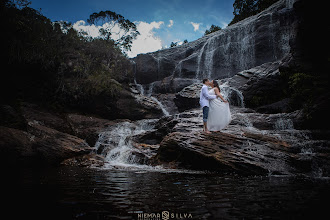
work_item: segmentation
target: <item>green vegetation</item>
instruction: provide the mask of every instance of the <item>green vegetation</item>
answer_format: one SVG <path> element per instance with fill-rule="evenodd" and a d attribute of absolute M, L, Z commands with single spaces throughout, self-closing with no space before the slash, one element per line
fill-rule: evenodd
<path fill-rule="evenodd" d="M 262 11 L 274 3 L 278 1 L 279 0 L 235 0 L 234 5 L 233 3 L 234 10 L 233 15 L 234 13 L 234 17 L 233 20 L 228 24 L 231 25 L 240 21 L 246 18 L 254 15 Z"/>
<path fill-rule="evenodd" d="M 80 97 L 86 99 L 96 94 L 100 94 L 115 97 L 120 89 L 133 79 L 132 67 L 128 58 L 121 49 L 129 50 L 133 39 L 139 34 L 136 30 L 135 24 L 126 19 L 122 16 L 110 11 L 95 13 L 90 16 L 89 23 L 111 21 L 122 28 L 123 34 L 118 41 L 111 39 L 111 29 L 103 29 L 103 38 L 91 38 L 77 32 L 68 22 L 53 22 L 36 10 L 29 7 L 30 2 L 26 0 L 5 0 L 0 2 L 0 17 L 2 21 L 1 46 L 1 58 L 3 73 L 1 84 L 1 92 L 4 96 L 1 102 L 9 104 L 18 101 L 32 101 L 49 105 L 56 103 L 64 104 L 73 100 L 79 102 Z"/>
<path fill-rule="evenodd" d="M 178 42 L 171 42 L 170 46 L 171 48 L 174 47 L 178 46 Z"/>
<path fill-rule="evenodd" d="M 94 24 L 94 25 L 98 24 L 102 26 L 106 25 L 106 27 L 102 28 L 100 31 L 102 35 L 108 42 L 111 38 L 113 28 L 117 26 L 120 27 L 121 31 L 119 33 L 119 39 L 114 41 L 116 45 L 120 47 L 125 50 L 130 50 L 131 48 L 132 40 L 136 38 L 139 33 L 136 28 L 136 25 L 132 22 L 127 19 L 126 19 L 121 15 L 111 11 L 102 11 L 98 13 L 93 13 L 87 21 L 90 24 Z"/>
<path fill-rule="evenodd" d="M 329 79 L 329 74 L 325 71 L 306 71 L 302 72 L 282 71 L 281 76 L 286 84 L 284 91 L 287 97 L 291 98 L 290 106 L 292 110 L 299 109 L 303 109 L 305 120 L 306 127 L 311 128 L 328 128 L 328 124 L 330 107 L 330 89 L 328 85 Z"/>
<path fill-rule="evenodd" d="M 221 30 L 221 28 L 222 27 L 218 26 L 212 24 L 209 30 L 206 30 L 204 36 L 210 34 L 219 30 Z"/>

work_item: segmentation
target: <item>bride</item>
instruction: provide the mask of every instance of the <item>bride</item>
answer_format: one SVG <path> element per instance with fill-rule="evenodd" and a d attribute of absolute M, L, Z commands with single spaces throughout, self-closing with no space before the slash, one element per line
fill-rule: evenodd
<path fill-rule="evenodd" d="M 220 93 L 220 88 L 217 81 L 213 80 L 213 84 L 212 88 L 209 92 L 210 95 L 216 95 L 221 98 L 219 100 L 219 98 L 211 100 L 210 99 L 209 106 L 209 113 L 207 123 L 207 127 L 209 131 L 219 131 L 229 125 L 229 124 L 231 120 L 231 115 L 228 101 L 226 101 Z"/>

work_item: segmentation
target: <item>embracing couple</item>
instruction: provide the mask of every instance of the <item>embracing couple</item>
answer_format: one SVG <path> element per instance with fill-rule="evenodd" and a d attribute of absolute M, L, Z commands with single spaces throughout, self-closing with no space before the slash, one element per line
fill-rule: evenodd
<path fill-rule="evenodd" d="M 226 101 L 220 93 L 220 88 L 218 83 L 216 80 L 210 81 L 207 79 L 203 79 L 203 86 L 200 93 L 200 104 L 203 110 L 203 122 L 204 126 L 203 127 L 204 132 L 209 133 L 212 131 L 219 131 L 224 128 L 230 123 L 231 119 L 231 115 L 228 101 Z M 208 91 L 208 86 L 212 87 L 212 89 Z"/>

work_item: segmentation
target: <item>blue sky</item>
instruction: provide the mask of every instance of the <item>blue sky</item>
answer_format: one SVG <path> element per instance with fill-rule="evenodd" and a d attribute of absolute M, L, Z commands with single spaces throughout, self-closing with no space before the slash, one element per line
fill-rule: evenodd
<path fill-rule="evenodd" d="M 83 22 L 87 20 L 90 14 L 104 10 L 110 10 L 122 15 L 131 21 L 136 23 L 141 35 L 132 46 L 132 52 L 128 53 L 132 58 L 139 53 L 151 52 L 159 49 L 168 47 L 171 42 L 181 42 L 186 39 L 192 41 L 202 37 L 205 31 L 213 24 L 217 25 L 223 28 L 233 19 L 233 4 L 234 0 L 32 0 L 32 8 L 41 9 L 42 13 L 53 21 L 59 21 L 61 20 L 71 22 L 83 30 L 89 30 L 88 24 Z"/>

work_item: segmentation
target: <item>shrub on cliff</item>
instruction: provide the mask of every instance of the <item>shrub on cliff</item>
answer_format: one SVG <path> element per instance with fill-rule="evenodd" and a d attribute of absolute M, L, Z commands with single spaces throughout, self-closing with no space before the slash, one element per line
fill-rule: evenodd
<path fill-rule="evenodd" d="M 234 10 L 233 15 L 234 13 L 234 17 L 233 20 L 228 24 L 231 25 L 240 21 L 246 18 L 254 15 L 264 10 L 268 7 L 274 3 L 278 1 L 279 0 L 235 0 L 234 5 L 233 3 Z"/>
<path fill-rule="evenodd" d="M 291 99 L 291 108 L 296 109 L 303 109 L 305 120 L 305 126 L 309 128 L 328 128 L 329 115 L 330 107 L 330 90 L 328 85 L 329 79 L 329 75 L 325 72 L 298 72 L 294 73 L 290 72 L 281 72 L 282 77 L 287 78 L 287 88 L 286 93 Z"/>
<path fill-rule="evenodd" d="M 211 29 L 206 30 L 204 34 L 205 35 L 206 35 L 210 34 L 219 30 L 221 30 L 221 27 L 220 27 L 216 25 L 214 25 L 212 24 L 210 28 Z"/>

